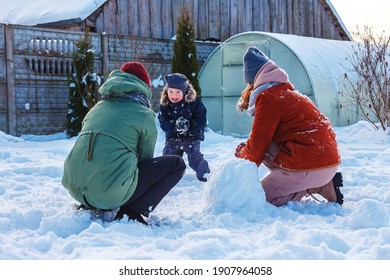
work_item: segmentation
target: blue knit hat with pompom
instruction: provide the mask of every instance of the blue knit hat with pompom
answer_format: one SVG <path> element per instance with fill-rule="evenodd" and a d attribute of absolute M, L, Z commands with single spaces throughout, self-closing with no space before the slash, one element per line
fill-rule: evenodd
<path fill-rule="evenodd" d="M 244 56 L 243 61 L 243 73 L 245 83 L 253 83 L 256 75 L 260 69 L 266 62 L 270 60 L 261 50 L 253 46 L 252 46 L 247 49 L 247 50 Z"/>

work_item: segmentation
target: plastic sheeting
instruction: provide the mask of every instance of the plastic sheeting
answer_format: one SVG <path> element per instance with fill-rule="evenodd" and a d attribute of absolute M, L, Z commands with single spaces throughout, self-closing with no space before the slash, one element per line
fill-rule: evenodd
<path fill-rule="evenodd" d="M 212 130 L 225 134 L 246 136 L 251 129 L 252 119 L 244 113 L 237 112 L 235 106 L 242 92 L 246 85 L 243 80 L 242 63 L 243 56 L 249 46 L 255 46 L 259 48 L 288 73 L 290 80 L 301 93 L 308 96 L 331 122 L 335 126 L 345 126 L 356 122 L 360 119 L 357 108 L 344 98 L 341 92 L 347 93 L 349 89 L 349 81 L 345 80 L 345 73 L 350 74 L 351 65 L 346 58 L 353 56 L 353 46 L 357 47 L 357 42 L 330 40 L 292 35 L 261 32 L 246 32 L 231 37 L 215 49 L 203 66 L 199 74 L 199 79 L 202 90 L 203 101 L 208 109 L 208 115 L 209 125 Z"/>

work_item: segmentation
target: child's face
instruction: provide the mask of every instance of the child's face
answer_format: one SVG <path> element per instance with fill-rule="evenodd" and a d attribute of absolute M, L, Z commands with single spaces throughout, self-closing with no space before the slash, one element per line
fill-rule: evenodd
<path fill-rule="evenodd" d="M 169 100 L 173 103 L 177 103 L 183 100 L 184 96 L 183 92 L 181 90 L 173 88 L 168 88 L 168 96 Z"/>

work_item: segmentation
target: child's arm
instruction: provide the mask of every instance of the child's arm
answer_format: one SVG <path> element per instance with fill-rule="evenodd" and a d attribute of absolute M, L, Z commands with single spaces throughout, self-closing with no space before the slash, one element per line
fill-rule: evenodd
<path fill-rule="evenodd" d="M 197 98 L 195 101 L 196 102 L 193 114 L 192 115 L 191 121 L 192 125 L 192 130 L 195 132 L 199 131 L 203 131 L 207 124 L 207 110 L 206 108 L 200 99 Z"/>
<path fill-rule="evenodd" d="M 175 133 L 175 120 L 169 120 L 167 112 L 164 106 L 160 106 L 160 111 L 158 115 L 158 118 L 161 129 L 166 133 Z"/>

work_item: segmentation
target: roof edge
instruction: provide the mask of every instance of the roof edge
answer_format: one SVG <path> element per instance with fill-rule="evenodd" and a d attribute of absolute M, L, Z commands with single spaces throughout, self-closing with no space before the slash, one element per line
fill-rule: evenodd
<path fill-rule="evenodd" d="M 319 1 L 322 5 L 329 16 L 334 25 L 338 31 L 342 39 L 348 41 L 353 41 L 353 39 L 351 35 L 341 19 L 333 5 L 332 6 L 331 0 L 319 0 Z"/>
<path fill-rule="evenodd" d="M 72 24 L 78 24 L 84 21 L 79 17 L 78 18 L 74 18 L 70 19 L 56 21 L 54 22 L 40 23 L 35 26 L 39 27 L 45 27 L 58 26 Z"/>

